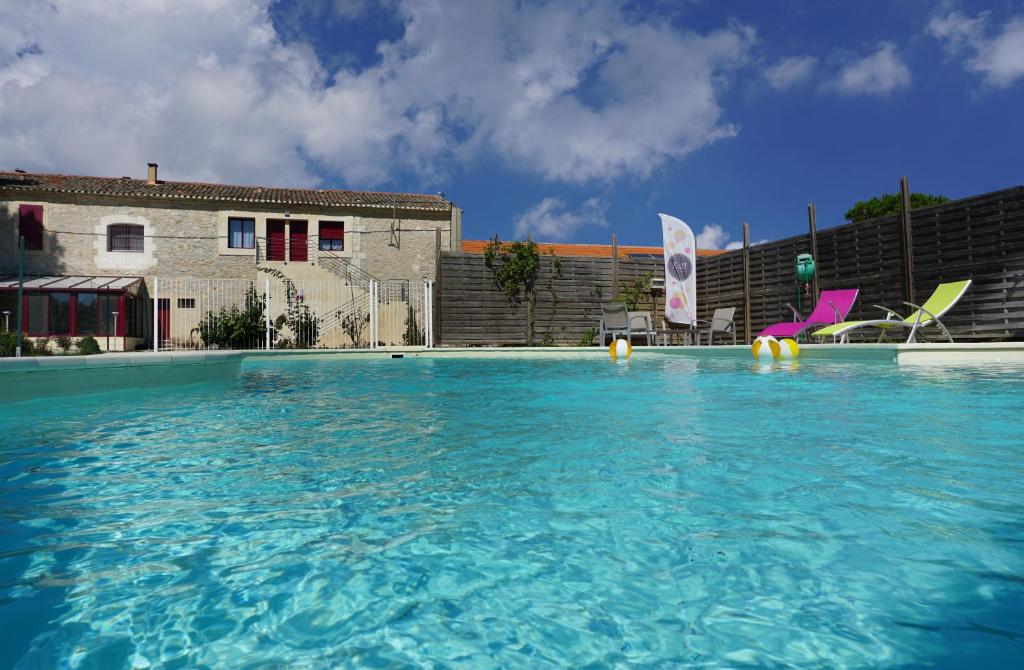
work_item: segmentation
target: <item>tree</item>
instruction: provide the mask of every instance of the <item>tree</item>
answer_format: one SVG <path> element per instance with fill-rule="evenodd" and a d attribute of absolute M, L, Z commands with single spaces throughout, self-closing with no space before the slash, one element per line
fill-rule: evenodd
<path fill-rule="evenodd" d="M 874 197 L 870 199 L 857 202 L 851 209 L 846 212 L 845 217 L 850 223 L 888 215 L 900 213 L 901 203 L 900 194 L 896 194 L 884 194 L 880 197 Z M 915 209 L 949 202 L 949 198 L 939 195 L 932 195 L 917 193 L 911 193 L 909 197 L 911 210 Z"/>
<path fill-rule="evenodd" d="M 485 247 L 485 266 L 492 270 L 495 285 L 505 293 L 507 299 L 512 306 L 519 306 L 525 298 L 527 310 L 527 322 L 526 343 L 528 347 L 533 345 L 535 326 L 535 312 L 537 296 L 536 287 L 540 266 L 540 254 L 537 244 L 529 237 L 526 242 L 503 243 L 497 234 Z"/>

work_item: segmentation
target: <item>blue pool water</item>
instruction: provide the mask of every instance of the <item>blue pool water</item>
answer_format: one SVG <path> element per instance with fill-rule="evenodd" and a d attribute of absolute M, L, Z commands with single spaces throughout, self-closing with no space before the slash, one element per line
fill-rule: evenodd
<path fill-rule="evenodd" d="M 248 361 L 238 382 L 23 403 L 0 411 L 0 668 L 657 667 L 1005 667 L 1024 656 L 1024 387 L 1020 371 L 897 368 L 887 364 L 821 362 L 758 373 L 745 361 L 700 361 L 640 353 L 627 365 L 587 359 L 490 360 Z"/>

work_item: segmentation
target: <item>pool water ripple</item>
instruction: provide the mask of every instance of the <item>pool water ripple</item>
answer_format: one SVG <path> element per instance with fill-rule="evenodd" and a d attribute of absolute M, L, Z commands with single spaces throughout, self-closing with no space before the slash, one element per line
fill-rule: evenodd
<path fill-rule="evenodd" d="M 740 361 L 637 356 L 629 365 L 590 360 L 454 360 L 247 362 L 239 382 L 24 404 L 0 416 L 0 616 L 12 624 L 0 632 L 0 668 L 320 667 L 866 667 L 997 665 L 1024 654 L 1024 443 L 1015 413 L 1024 407 L 1024 384 L 1012 370 L 950 371 L 817 362 L 764 371 Z"/>

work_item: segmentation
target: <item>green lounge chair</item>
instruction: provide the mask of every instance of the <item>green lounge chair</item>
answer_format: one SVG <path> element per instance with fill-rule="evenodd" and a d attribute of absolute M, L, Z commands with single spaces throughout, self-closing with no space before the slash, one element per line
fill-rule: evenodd
<path fill-rule="evenodd" d="M 949 341 L 954 342 L 940 318 L 955 306 L 971 285 L 972 280 L 940 284 L 922 307 L 908 302 L 903 302 L 917 311 L 902 319 L 894 310 L 880 305 L 874 305 L 887 313 L 885 319 L 843 322 L 814 331 L 813 336 L 820 337 L 829 336 L 840 337 L 842 342 L 848 341 L 848 333 L 862 328 L 871 327 L 880 329 L 879 341 L 884 339 L 888 331 L 894 328 L 909 328 L 910 332 L 907 342 L 915 342 L 918 330 L 933 323 L 938 326 Z"/>

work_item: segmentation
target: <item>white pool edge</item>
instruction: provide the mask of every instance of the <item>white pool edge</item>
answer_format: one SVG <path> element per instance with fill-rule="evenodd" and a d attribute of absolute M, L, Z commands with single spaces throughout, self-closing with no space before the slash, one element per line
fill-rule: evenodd
<path fill-rule="evenodd" d="M 564 347 L 440 348 L 392 347 L 374 350 L 302 350 L 109 353 L 90 356 L 57 356 L 0 359 L 0 402 L 10 402 L 40 397 L 85 394 L 125 389 L 232 380 L 239 376 L 243 359 L 306 360 L 352 360 L 418 358 L 443 359 L 519 358 L 524 359 L 554 358 L 563 359 L 608 358 L 607 350 L 600 347 Z M 808 344 L 800 347 L 800 360 L 848 362 L 863 361 L 891 362 L 898 365 L 975 366 L 1024 365 L 1024 342 L 958 344 L 940 343 L 918 344 Z M 704 359 L 727 358 L 750 360 L 750 349 L 746 344 L 696 347 L 634 347 L 635 358 L 680 356 Z"/>

